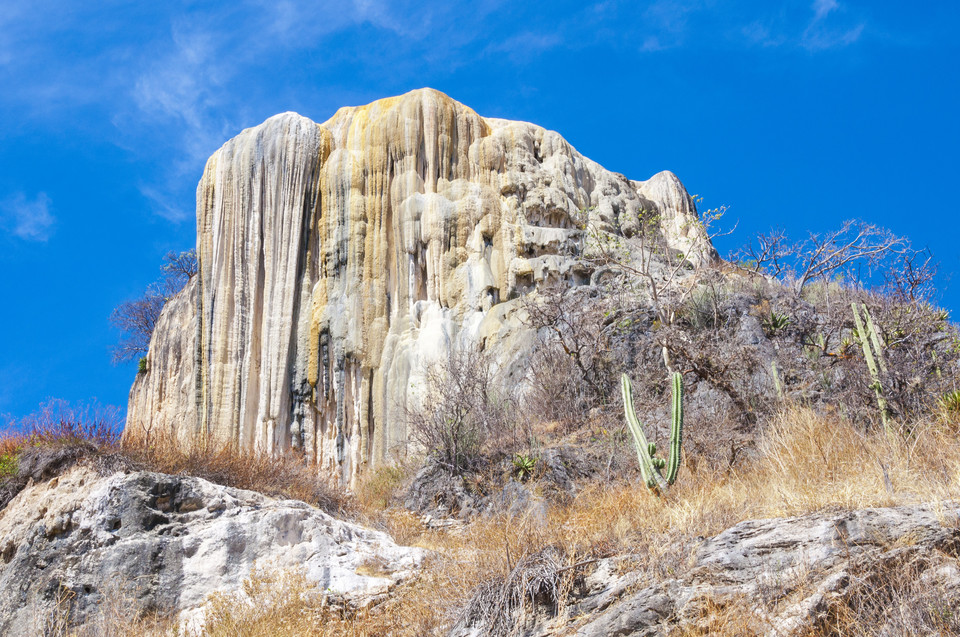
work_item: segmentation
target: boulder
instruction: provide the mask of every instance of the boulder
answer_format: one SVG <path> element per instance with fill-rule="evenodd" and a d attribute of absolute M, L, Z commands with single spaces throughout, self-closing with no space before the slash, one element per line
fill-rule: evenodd
<path fill-rule="evenodd" d="M 29 483 L 0 513 L 0 634 L 14 637 L 41 634 L 50 627 L 67 621 L 74 627 L 97 623 L 105 603 L 122 599 L 132 613 L 154 612 L 180 616 L 187 628 L 202 626 L 205 602 L 212 592 L 236 592 L 254 569 L 302 574 L 311 583 L 342 602 L 359 605 L 370 604 L 399 581 L 413 573 L 424 557 L 423 550 L 398 546 L 387 535 L 339 520 L 300 501 L 270 499 L 257 493 L 215 485 L 203 479 L 147 472 L 115 473 L 104 477 L 82 463 L 52 479 Z"/>

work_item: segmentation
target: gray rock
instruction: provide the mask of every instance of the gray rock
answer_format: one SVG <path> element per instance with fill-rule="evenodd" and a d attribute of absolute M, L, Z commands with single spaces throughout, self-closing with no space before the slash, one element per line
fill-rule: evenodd
<path fill-rule="evenodd" d="M 320 588 L 351 603 L 364 604 L 380 595 L 419 566 L 422 550 L 397 546 L 387 535 L 338 520 L 300 501 L 270 499 L 257 493 L 219 486 L 201 479 L 143 472 L 102 476 L 80 465 L 52 479 L 28 484 L 0 514 L 0 634 L 14 636 L 41 634 L 46 623 L 61 618 L 79 626 L 94 621 L 104 596 L 121 594 L 136 611 L 178 614 L 190 627 L 201 625 L 205 600 L 213 591 L 234 592 L 254 568 L 300 571 Z"/>
<path fill-rule="evenodd" d="M 442 518 L 456 517 L 467 518 L 478 511 L 478 499 L 469 492 L 462 476 L 453 474 L 437 463 L 428 460 L 427 464 L 416 474 L 404 497 L 404 506 L 407 510 Z"/>
<path fill-rule="evenodd" d="M 616 558 L 600 560 L 592 573 L 587 574 L 565 617 L 539 622 L 519 617 L 517 625 L 527 626 L 524 636 L 570 635 L 581 637 L 638 636 L 649 637 L 669 634 L 676 629 L 692 629 L 695 634 L 709 634 L 699 611 L 705 601 L 739 605 L 761 633 L 778 637 L 806 634 L 830 605 L 864 594 L 872 573 L 888 569 L 899 579 L 915 578 L 918 586 L 936 591 L 936 601 L 947 611 L 960 603 L 960 504 L 944 504 L 865 509 L 851 512 L 816 513 L 799 517 L 745 521 L 705 541 L 696 549 L 691 564 L 674 579 L 644 582 L 643 573 L 618 574 Z M 895 608 L 891 619 L 878 618 L 879 634 L 899 635 L 910 629 L 899 623 L 898 614 L 910 613 L 910 609 Z M 459 627 L 455 635 L 483 634 L 475 627 Z M 531 617 L 548 616 L 533 611 Z M 959 622 L 950 625 L 960 631 Z M 903 567 L 912 564 L 913 572 Z"/>

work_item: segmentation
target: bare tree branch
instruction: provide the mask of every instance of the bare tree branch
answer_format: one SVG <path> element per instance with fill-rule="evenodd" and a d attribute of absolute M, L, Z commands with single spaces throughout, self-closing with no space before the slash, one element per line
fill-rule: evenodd
<path fill-rule="evenodd" d="M 939 271 L 939 265 L 928 248 L 923 250 L 909 251 L 902 253 L 891 268 L 885 273 L 886 291 L 894 300 L 903 303 L 929 302 L 935 291 L 933 283 Z"/>
<path fill-rule="evenodd" d="M 838 229 L 825 233 L 810 233 L 807 239 L 796 243 L 789 242 L 783 230 L 774 230 L 758 237 L 757 242 L 743 247 L 732 256 L 747 269 L 756 272 L 764 272 L 775 277 L 792 279 L 792 288 L 798 295 L 809 282 L 835 274 L 850 274 L 853 268 L 865 264 L 868 268 L 875 269 L 895 258 L 913 253 L 908 240 L 884 228 L 858 220 L 843 221 Z"/>
<path fill-rule="evenodd" d="M 178 293 L 197 271 L 197 259 L 195 249 L 178 253 L 170 252 L 166 254 L 161 268 L 164 274 L 160 280 L 150 285 L 140 298 L 123 302 L 114 309 L 109 319 L 110 323 L 122 333 L 121 340 L 112 351 L 112 359 L 114 364 L 134 361 L 147 354 L 152 333 L 165 303 Z"/>
<path fill-rule="evenodd" d="M 788 261 L 796 252 L 796 246 L 788 243 L 785 232 L 781 229 L 776 229 L 767 234 L 762 234 L 757 237 L 757 244 L 749 244 L 741 248 L 731 256 L 733 260 L 740 262 L 741 266 L 755 273 L 766 272 L 778 277 L 789 267 Z"/>
<path fill-rule="evenodd" d="M 842 223 L 838 230 L 822 234 L 810 233 L 809 238 L 797 247 L 797 259 L 796 278 L 793 284 L 794 291 L 798 294 L 808 282 L 836 272 L 845 272 L 852 263 L 864 261 L 870 266 L 875 266 L 886 257 L 901 254 L 909 249 L 909 242 L 904 238 L 896 235 L 884 228 L 858 220 L 849 220 Z"/>

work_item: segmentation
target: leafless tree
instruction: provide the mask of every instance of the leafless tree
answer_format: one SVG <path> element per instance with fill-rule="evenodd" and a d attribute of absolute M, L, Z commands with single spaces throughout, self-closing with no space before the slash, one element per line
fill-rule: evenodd
<path fill-rule="evenodd" d="M 164 256 L 164 265 L 161 267 L 165 274 L 166 279 L 172 278 L 179 282 L 181 290 L 186 281 L 198 271 L 198 261 L 195 248 L 190 250 L 178 253 L 171 251 Z"/>
<path fill-rule="evenodd" d="M 487 449 L 496 446 L 511 435 L 508 425 L 514 402 L 497 376 L 495 366 L 489 355 L 476 348 L 462 350 L 453 350 L 447 359 L 427 369 L 419 400 L 410 402 L 403 412 L 411 440 L 435 455 L 436 459 L 456 473 L 472 468 Z"/>
<path fill-rule="evenodd" d="M 194 249 L 182 253 L 169 252 L 164 258 L 164 263 L 161 268 L 164 273 L 160 280 L 150 285 L 140 298 L 123 302 L 114 309 L 109 319 L 111 324 L 122 333 L 119 344 L 113 348 L 112 357 L 114 364 L 134 361 L 147 354 L 151 337 L 162 310 L 167 301 L 180 291 L 197 271 L 197 259 Z"/>
<path fill-rule="evenodd" d="M 572 363 L 579 377 L 578 382 L 587 384 L 594 400 L 604 396 L 610 383 L 606 355 L 610 349 L 610 341 L 614 327 L 611 307 L 602 299 L 583 298 L 579 290 L 561 283 L 557 283 L 542 288 L 537 298 L 525 297 L 523 301 L 527 324 L 540 332 L 546 332 L 550 341 L 558 346 L 564 357 Z"/>
<path fill-rule="evenodd" d="M 744 247 L 733 256 L 737 259 L 746 262 L 750 270 L 766 272 L 771 275 L 781 277 L 788 275 L 792 280 L 791 287 L 798 295 L 809 282 L 836 274 L 851 274 L 854 267 L 865 265 L 871 269 L 876 269 L 891 260 L 913 252 L 909 241 L 885 228 L 858 220 L 847 220 L 842 223 L 838 229 L 824 233 L 810 233 L 807 239 L 796 243 L 790 243 L 781 229 L 758 237 L 757 244 Z"/>
<path fill-rule="evenodd" d="M 824 234 L 810 233 L 809 238 L 798 245 L 796 251 L 797 258 L 796 279 L 793 284 L 794 292 L 799 293 L 807 282 L 835 273 L 845 272 L 855 263 L 864 262 L 871 267 L 878 265 L 886 258 L 904 253 L 910 246 L 906 238 L 895 235 L 887 229 L 858 220 L 849 220 L 842 223 L 839 229 Z"/>
<path fill-rule="evenodd" d="M 744 268 L 756 273 L 765 272 L 779 278 L 790 265 L 790 259 L 794 256 L 797 246 L 789 243 L 784 230 L 776 229 L 767 234 L 759 234 L 756 244 L 751 243 L 744 246 L 732 255 L 733 260 L 738 261 Z"/>
<path fill-rule="evenodd" d="M 909 250 L 899 255 L 893 266 L 885 274 L 885 285 L 887 294 L 894 300 L 903 303 L 928 303 L 935 292 L 934 283 L 938 273 L 939 266 L 929 249 L 916 250 Z"/>
<path fill-rule="evenodd" d="M 120 342 L 113 349 L 113 362 L 116 364 L 133 361 L 147 354 L 151 336 L 162 309 L 167 300 L 166 296 L 157 289 L 156 285 L 152 285 L 140 298 L 122 303 L 115 308 L 110 318 L 111 324 L 123 333 Z"/>
<path fill-rule="evenodd" d="M 703 212 L 688 220 L 687 224 L 700 226 L 686 235 L 693 240 L 688 250 L 692 254 L 684 254 L 668 247 L 661 229 L 661 215 L 655 210 L 641 210 L 638 217 L 639 227 L 631 243 L 619 235 L 608 232 L 592 221 L 588 209 L 580 212 L 579 223 L 584 237 L 583 258 L 596 267 L 607 267 L 626 276 L 626 285 L 645 288 L 662 325 L 672 325 L 676 319 L 678 310 L 693 290 L 693 286 L 684 284 L 690 271 L 698 266 L 700 255 L 714 253 L 711 240 L 734 231 L 718 232 L 716 227 L 727 211 L 726 205 Z"/>

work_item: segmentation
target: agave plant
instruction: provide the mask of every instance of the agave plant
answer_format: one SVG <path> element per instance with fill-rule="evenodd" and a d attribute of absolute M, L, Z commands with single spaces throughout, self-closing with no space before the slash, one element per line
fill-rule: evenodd
<path fill-rule="evenodd" d="M 944 393 L 939 399 L 938 402 L 941 409 L 948 415 L 953 418 L 960 416 L 960 390 L 955 390 Z"/>
<path fill-rule="evenodd" d="M 513 460 L 514 471 L 518 480 L 523 481 L 531 476 L 536 466 L 537 460 L 535 457 L 517 453 L 514 455 Z"/>
<path fill-rule="evenodd" d="M 783 330 L 790 325 L 791 321 L 789 316 L 785 313 L 781 313 L 771 310 L 769 314 L 763 317 L 761 321 L 761 326 L 769 336 L 773 336 Z"/>

